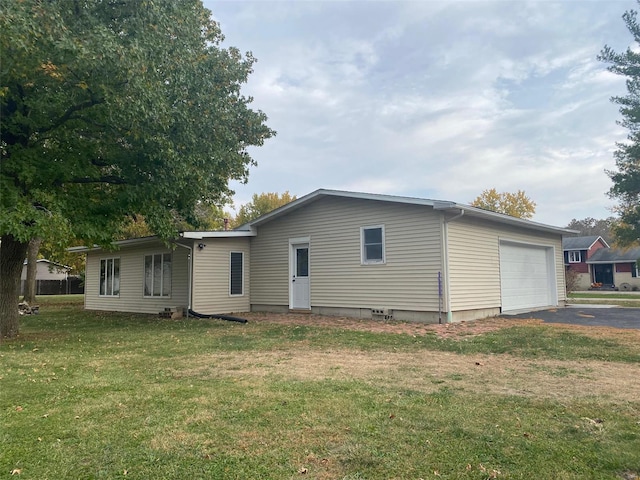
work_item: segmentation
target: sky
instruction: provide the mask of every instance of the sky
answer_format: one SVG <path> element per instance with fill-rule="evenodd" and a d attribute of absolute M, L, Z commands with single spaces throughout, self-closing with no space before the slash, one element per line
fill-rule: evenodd
<path fill-rule="evenodd" d="M 252 108 L 262 110 L 277 135 L 249 152 L 258 165 L 251 168 L 247 185 L 232 182 L 235 208 L 250 201 L 253 193 L 287 191 L 299 197 L 320 188 L 409 196 L 468 204 L 486 189 L 495 188 L 500 192 L 524 191 L 537 205 L 534 221 L 565 227 L 573 219 L 610 217 L 615 202 L 606 195 L 612 184 L 605 171 L 615 169 L 615 144 L 626 139 L 627 131 L 616 123 L 622 116 L 610 97 L 627 93 L 624 78 L 612 74 L 596 57 L 606 44 L 620 52 L 635 44 L 621 17 L 625 11 L 639 8 L 635 0 L 493 1 L 269 1 L 262 0 L 204 1 L 226 37 L 222 47 L 237 47 L 242 52 L 251 51 L 258 60 L 242 94 L 253 97 Z"/>

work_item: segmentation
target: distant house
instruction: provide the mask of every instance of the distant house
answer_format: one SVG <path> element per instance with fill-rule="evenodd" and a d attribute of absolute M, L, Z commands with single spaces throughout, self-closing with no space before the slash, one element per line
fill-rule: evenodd
<path fill-rule="evenodd" d="M 581 236 L 579 237 L 565 237 L 562 242 L 564 259 L 564 263 L 566 268 L 578 273 L 577 279 L 578 281 L 576 287 L 580 290 L 587 290 L 594 281 L 591 269 L 587 262 L 599 249 L 608 249 L 610 245 L 600 236 Z"/>
<path fill-rule="evenodd" d="M 331 190 L 317 190 L 232 231 L 184 232 L 170 247 L 153 237 L 116 242 L 117 251 L 94 248 L 72 248 L 72 252 L 87 252 L 85 304 L 86 309 L 156 313 L 168 307 L 190 308 L 200 313 L 217 314 L 252 311 L 281 312 L 293 311 L 367 318 L 390 318 L 428 322 L 469 320 L 502 314 L 565 305 L 565 291 L 562 236 L 573 232 L 566 229 L 520 219 L 452 202 Z"/>
<path fill-rule="evenodd" d="M 605 288 L 616 288 L 622 290 L 640 289 L 640 275 L 637 262 L 640 257 L 640 247 L 627 249 L 621 249 L 611 248 L 600 236 L 587 236 L 585 237 L 571 237 L 563 239 L 563 245 L 565 265 L 567 269 L 572 269 L 578 273 L 578 288 L 582 290 L 588 289 L 594 285 L 601 285 Z"/>
<path fill-rule="evenodd" d="M 36 295 L 58 294 L 77 293 L 83 293 L 82 288 L 78 286 L 80 280 L 70 275 L 71 269 L 70 267 L 56 263 L 46 259 L 37 259 L 36 282 Z M 24 295 L 25 285 L 27 274 L 27 261 L 25 260 L 23 266 L 21 277 L 21 295 Z"/>

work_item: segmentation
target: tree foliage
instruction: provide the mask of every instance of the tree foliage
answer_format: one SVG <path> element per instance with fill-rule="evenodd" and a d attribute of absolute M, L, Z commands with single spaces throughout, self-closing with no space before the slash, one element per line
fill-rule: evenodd
<path fill-rule="evenodd" d="M 501 193 L 497 192 L 495 188 L 484 190 L 476 199 L 472 201 L 470 205 L 476 207 L 497 212 L 515 217 L 526 219 L 532 218 L 535 212 L 536 203 L 526 196 L 525 192 L 519 189 L 516 193 L 505 192 Z"/>
<path fill-rule="evenodd" d="M 579 220 L 577 219 L 572 219 L 566 227 L 566 228 L 579 231 L 581 236 L 601 236 L 610 245 L 613 241 L 613 235 L 612 230 L 616 223 L 615 217 L 609 217 L 605 219 L 595 219 L 591 217 Z"/>
<path fill-rule="evenodd" d="M 283 194 L 272 192 L 257 194 L 253 194 L 251 202 L 242 205 L 233 221 L 233 226 L 236 227 L 248 222 L 260 216 L 270 212 L 292 201 L 296 200 L 296 196 L 293 196 L 286 190 Z"/>
<path fill-rule="evenodd" d="M 620 106 L 620 112 L 623 118 L 619 123 L 628 130 L 627 142 L 617 143 L 617 149 L 614 155 L 617 169 L 607 172 L 614 183 L 608 194 L 620 202 L 615 211 L 619 214 L 620 220 L 614 228 L 614 232 L 617 242 L 622 245 L 628 245 L 639 242 L 640 236 L 640 53 L 637 48 L 640 44 L 640 26 L 637 19 L 637 12 L 632 9 L 623 14 L 623 19 L 629 31 L 634 37 L 635 47 L 628 47 L 626 51 L 619 53 L 615 52 L 611 47 L 605 46 L 598 57 L 602 61 L 610 64 L 608 70 L 616 74 L 626 77 L 627 95 L 612 97 L 612 101 Z"/>
<path fill-rule="evenodd" d="M 57 2 L 0 0 L 0 56 L 2 60 L 0 85 L 1 147 L 2 168 L 0 172 L 1 208 L 0 227 L 3 264 L 21 253 L 32 237 L 63 244 L 71 237 L 90 243 L 108 244 L 120 229 L 124 218 L 142 214 L 151 231 L 167 239 L 176 233 L 175 217 L 195 222 L 195 206 L 200 202 L 215 204 L 232 195 L 227 183 L 231 178 L 246 182 L 249 166 L 254 163 L 246 147 L 260 145 L 274 133 L 265 125 L 266 115 L 250 108 L 251 98 L 244 97 L 239 90 L 251 72 L 254 58 L 233 48 L 221 48 L 223 36 L 218 25 L 198 0 L 174 2 L 146 0 L 111 2 L 100 0 L 73 0 Z M 0 335 L 16 335 L 16 324 L 8 328 L 4 319 L 9 313 L 0 309 Z M 0 294 L 14 296 L 10 282 L 1 282 Z"/>

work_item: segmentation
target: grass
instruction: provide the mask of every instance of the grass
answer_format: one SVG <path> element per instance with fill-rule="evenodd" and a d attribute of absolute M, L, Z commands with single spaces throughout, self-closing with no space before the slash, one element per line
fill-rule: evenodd
<path fill-rule="evenodd" d="M 640 308 L 640 292 L 616 293 L 581 292 L 572 292 L 569 296 L 569 301 L 575 303 L 593 303 L 609 305 L 615 305 L 623 307 Z"/>
<path fill-rule="evenodd" d="M 19 478 L 48 479 L 104 478 L 335 479 L 421 478 L 476 479 L 502 478 L 579 479 L 588 478 L 619 479 L 640 473 L 640 344 L 602 335 L 598 338 L 544 325 L 525 325 L 455 340 L 435 337 L 387 334 L 255 321 L 245 325 L 211 320 L 172 321 L 126 314 L 84 312 L 81 306 L 49 302 L 39 315 L 22 318 L 21 337 L 0 345 L 0 479 L 19 472 Z"/>

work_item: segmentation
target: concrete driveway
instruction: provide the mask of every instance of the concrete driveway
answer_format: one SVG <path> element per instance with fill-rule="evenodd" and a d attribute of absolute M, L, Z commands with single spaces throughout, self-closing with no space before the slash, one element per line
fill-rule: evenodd
<path fill-rule="evenodd" d="M 572 305 L 564 308 L 551 309 L 512 315 L 502 315 L 503 317 L 512 318 L 520 318 L 527 319 L 531 318 L 540 319 L 547 323 L 559 323 L 588 326 L 605 326 L 617 328 L 636 329 L 640 329 L 640 308 L 624 308 L 612 306 L 586 305 Z"/>

